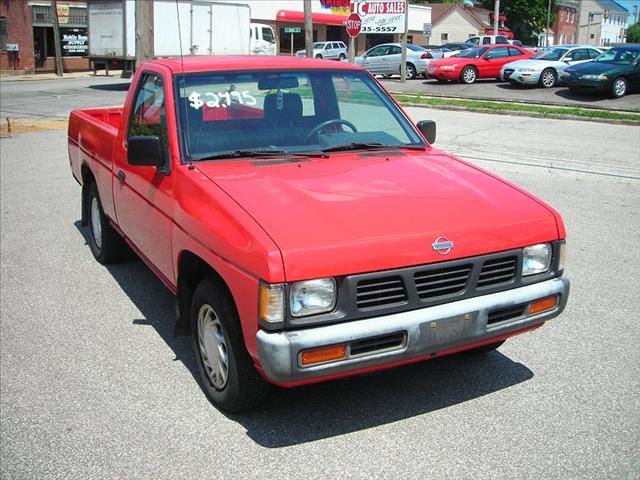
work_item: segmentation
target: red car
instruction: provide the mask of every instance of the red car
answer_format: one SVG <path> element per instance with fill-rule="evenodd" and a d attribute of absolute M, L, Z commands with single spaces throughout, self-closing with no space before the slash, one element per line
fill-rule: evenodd
<path fill-rule="evenodd" d="M 430 62 L 425 72 L 425 77 L 436 79 L 440 82 L 453 81 L 459 80 L 464 83 L 470 84 L 475 82 L 478 78 L 495 78 L 499 79 L 501 67 L 506 63 L 531 57 L 532 53 L 525 49 L 512 45 L 495 44 L 467 49 L 451 57 Z"/>

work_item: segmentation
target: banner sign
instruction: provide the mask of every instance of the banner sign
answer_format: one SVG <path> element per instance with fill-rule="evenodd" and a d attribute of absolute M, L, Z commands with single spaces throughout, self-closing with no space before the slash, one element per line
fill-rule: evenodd
<path fill-rule="evenodd" d="M 361 33 L 405 33 L 405 16 L 407 13 L 407 4 L 405 0 L 398 0 L 394 1 L 388 0 L 352 0 L 351 7 L 351 11 L 358 14 L 362 20 Z"/>
<path fill-rule="evenodd" d="M 66 27 L 60 29 L 62 53 L 63 56 L 83 56 L 88 55 L 88 39 L 87 28 L 70 28 Z"/>

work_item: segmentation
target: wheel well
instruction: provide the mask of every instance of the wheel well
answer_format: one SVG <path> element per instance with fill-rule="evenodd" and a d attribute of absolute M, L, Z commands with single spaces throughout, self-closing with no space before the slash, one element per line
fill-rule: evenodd
<path fill-rule="evenodd" d="M 81 211 L 81 226 L 88 226 L 88 216 L 86 200 L 89 187 L 92 183 L 95 183 L 95 178 L 92 172 L 89 167 L 85 163 L 81 167 L 82 186 Z"/>
<path fill-rule="evenodd" d="M 219 273 L 205 261 L 197 255 L 189 251 L 183 251 L 180 256 L 178 264 L 177 298 L 176 307 L 176 332 L 182 334 L 190 334 L 190 326 L 191 304 L 194 292 L 201 280 L 206 277 L 211 278 L 225 290 L 233 303 L 233 297 L 226 283 Z"/>

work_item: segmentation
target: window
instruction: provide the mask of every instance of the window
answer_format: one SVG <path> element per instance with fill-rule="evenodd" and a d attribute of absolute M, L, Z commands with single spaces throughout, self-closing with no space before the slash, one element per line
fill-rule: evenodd
<path fill-rule="evenodd" d="M 509 56 L 508 48 L 506 47 L 498 47 L 493 49 L 487 53 L 487 58 L 495 59 L 504 58 Z"/>
<path fill-rule="evenodd" d="M 574 51 L 573 51 L 571 55 L 571 61 L 581 61 L 588 60 L 588 55 L 586 50 L 584 49 L 578 49 Z"/>
<path fill-rule="evenodd" d="M 7 17 L 0 17 L 0 51 L 6 51 L 7 38 L 8 34 L 8 21 Z"/>
<path fill-rule="evenodd" d="M 474 36 L 470 36 L 466 43 L 468 43 L 472 45 L 479 45 L 479 37 Z"/>
<path fill-rule="evenodd" d="M 386 54 L 387 55 L 397 55 L 401 54 L 401 47 L 393 45 L 394 46 L 390 46 Z"/>
<path fill-rule="evenodd" d="M 484 37 L 482 41 L 483 46 L 484 45 L 491 44 L 491 38 L 489 37 Z"/>
<path fill-rule="evenodd" d="M 449 40 L 448 35 L 448 33 L 441 33 L 440 37 L 441 41 L 441 42 L 446 41 L 448 41 Z"/>
<path fill-rule="evenodd" d="M 600 54 L 601 53 L 594 49 L 588 49 L 587 51 L 590 59 L 594 59 L 598 57 Z"/>
<path fill-rule="evenodd" d="M 333 44 L 332 42 L 332 48 L 335 49 L 339 49 L 340 47 L 338 43 L 334 42 Z"/>
<path fill-rule="evenodd" d="M 165 153 L 168 152 L 168 139 L 165 110 L 163 81 L 157 74 L 144 74 L 139 87 L 131 114 L 127 136 L 128 138 L 132 136 L 158 136 L 165 148 Z"/>
<path fill-rule="evenodd" d="M 512 47 L 508 47 L 509 56 L 518 56 L 522 55 L 522 52 L 516 48 Z"/>
<path fill-rule="evenodd" d="M 378 46 L 380 47 L 375 47 L 369 51 L 365 56 L 372 57 L 382 56 L 386 54 L 388 47 L 386 46 Z"/>
<path fill-rule="evenodd" d="M 496 44 L 507 44 L 509 43 L 507 38 L 504 36 L 499 36 L 501 35 L 497 36 L 496 37 Z"/>
<path fill-rule="evenodd" d="M 263 26 L 262 31 L 263 40 L 268 42 L 271 43 L 275 43 L 275 39 L 273 33 L 273 31 L 269 28 L 264 27 Z"/>

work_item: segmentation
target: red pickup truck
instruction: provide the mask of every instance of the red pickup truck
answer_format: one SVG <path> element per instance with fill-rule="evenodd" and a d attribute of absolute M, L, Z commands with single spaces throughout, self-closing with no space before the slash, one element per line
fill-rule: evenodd
<path fill-rule="evenodd" d="M 100 263 L 122 260 L 129 245 L 176 296 L 178 325 L 191 330 L 204 392 L 215 405 L 230 411 L 241 411 L 259 404 L 272 384 L 289 387 L 388 368 L 466 350 L 485 352 L 497 348 L 508 337 L 535 329 L 565 309 L 570 284 L 563 274 L 565 228 L 559 214 L 536 197 L 486 171 L 434 148 L 435 123 L 427 120 L 415 125 L 370 73 L 355 65 L 320 60 L 278 57 L 196 57 L 180 60 L 166 59 L 144 63 L 134 77 L 124 108 L 78 110 L 71 113 L 68 132 L 70 162 L 73 175 L 82 186 L 82 224 L 89 227 L 91 252 Z"/>

